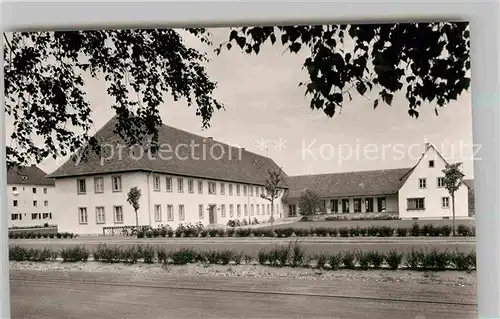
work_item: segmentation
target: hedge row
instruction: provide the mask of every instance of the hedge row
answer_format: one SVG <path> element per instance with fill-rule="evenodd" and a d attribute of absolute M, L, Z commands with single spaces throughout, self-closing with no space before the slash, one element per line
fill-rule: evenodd
<path fill-rule="evenodd" d="M 124 248 L 119 246 L 111 247 L 102 244 L 91 252 L 82 246 L 67 247 L 57 251 L 47 248 L 40 249 L 16 247 L 11 247 L 9 251 L 9 260 L 18 261 L 32 261 L 39 262 L 62 259 L 63 262 L 86 262 L 91 255 L 95 261 L 110 263 L 129 263 L 134 264 L 140 261 L 151 264 L 155 262 L 167 264 L 182 265 L 193 263 L 201 263 L 229 265 L 249 264 L 255 261 L 262 265 L 277 267 L 306 267 L 335 270 L 340 269 L 388 269 L 395 270 L 405 268 L 415 270 L 453 270 L 470 271 L 476 268 L 476 255 L 474 251 L 469 253 L 432 250 L 433 251 L 413 250 L 407 253 L 402 253 L 394 250 L 387 253 L 382 253 L 375 251 L 349 251 L 338 253 L 322 253 L 314 255 L 307 255 L 305 250 L 296 242 L 286 246 L 276 246 L 276 248 L 260 250 L 256 256 L 246 254 L 242 251 L 238 252 L 230 249 L 210 250 L 205 251 L 185 248 L 168 251 L 162 247 L 154 248 L 148 245 L 137 245 Z"/>
<path fill-rule="evenodd" d="M 138 238 L 175 237 L 276 237 L 292 237 L 290 236 L 305 237 L 313 236 L 322 237 L 391 237 L 424 236 L 441 237 L 451 236 L 452 232 L 452 226 L 448 225 L 435 226 L 431 224 L 420 225 L 416 223 L 411 227 L 407 228 L 387 226 L 355 227 L 342 227 L 338 228 L 332 227 L 300 228 L 287 227 L 271 229 L 269 228 L 250 228 L 204 229 L 198 226 L 194 227 L 181 226 L 175 230 L 169 227 L 140 231 L 137 234 Z M 475 236 L 475 227 L 461 224 L 456 229 L 457 236 Z"/>
<path fill-rule="evenodd" d="M 9 238 L 12 239 L 39 239 L 43 238 L 46 239 L 48 238 L 53 239 L 55 238 L 60 239 L 75 238 L 77 235 L 73 233 L 66 232 L 58 233 L 45 233 L 25 232 L 13 233 L 9 232 Z"/>

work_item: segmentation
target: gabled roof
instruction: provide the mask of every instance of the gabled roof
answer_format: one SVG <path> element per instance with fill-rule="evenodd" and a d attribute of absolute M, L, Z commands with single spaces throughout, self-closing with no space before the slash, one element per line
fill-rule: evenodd
<path fill-rule="evenodd" d="M 269 169 L 274 170 L 280 169 L 276 163 L 269 158 L 207 138 L 197 135 L 166 125 L 161 125 L 158 129 L 161 155 L 148 155 L 147 150 L 141 157 L 138 147 L 127 148 L 126 143 L 115 133 L 116 117 L 112 117 L 95 135 L 103 145 L 110 145 L 101 149 L 110 151 L 112 146 L 122 145 L 121 153 L 115 148 L 114 153 L 108 153 L 109 159 L 102 162 L 100 157 L 95 154 L 89 155 L 86 161 L 76 164 L 71 158 L 49 176 L 55 178 L 137 171 L 145 171 L 187 176 L 260 185 L 264 185 Z M 187 147 L 192 143 L 199 146 L 192 148 Z"/>
<path fill-rule="evenodd" d="M 46 173 L 35 165 L 30 165 L 32 166 L 27 166 L 15 168 L 9 168 L 7 171 L 7 184 L 37 185 L 44 186 L 54 186 L 55 182 L 52 178 L 48 178 Z"/>
<path fill-rule="evenodd" d="M 299 198 L 306 190 L 310 190 L 317 194 L 320 198 L 380 195 L 387 195 L 397 193 L 406 180 L 405 175 L 411 168 L 401 168 L 395 169 L 375 170 L 325 174 L 294 176 L 290 176 L 286 178 L 286 183 L 289 188 L 286 195 L 287 198 Z"/>

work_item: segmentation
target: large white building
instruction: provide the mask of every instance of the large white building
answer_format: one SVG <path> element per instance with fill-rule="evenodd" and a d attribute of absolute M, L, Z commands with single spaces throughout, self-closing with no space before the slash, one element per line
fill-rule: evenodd
<path fill-rule="evenodd" d="M 50 202 L 50 211 L 54 213 L 54 223 L 58 225 L 59 230 L 81 234 L 103 234 L 103 228 L 133 226 L 137 223 L 134 208 L 127 202 L 127 194 L 131 188 L 137 187 L 141 192 L 137 217 L 139 225 L 159 226 L 168 225 L 175 228 L 180 224 L 226 225 L 229 220 L 249 220 L 268 221 L 272 213 L 276 219 L 301 215 L 297 203 L 306 190 L 311 190 L 319 196 L 327 213 L 351 216 L 393 213 L 403 219 L 435 219 L 452 218 L 451 198 L 442 184 L 443 170 L 446 161 L 432 145 L 426 145 L 425 151 L 415 166 L 408 168 L 297 176 L 288 176 L 283 172 L 282 192 L 273 204 L 261 197 L 270 170 L 280 170 L 279 166 L 269 158 L 165 125 L 159 128 L 160 151 L 154 154 L 139 146 L 127 147 L 114 131 L 117 119 L 113 118 L 98 131 L 97 136 L 103 145 L 101 155 L 89 155 L 86 160 L 69 160 L 49 176 L 55 183 L 56 200 Z M 467 218 L 474 212 L 470 205 L 473 200 L 472 181 L 466 181 L 455 195 L 456 218 Z M 37 200 L 29 198 L 26 202 Z"/>
<path fill-rule="evenodd" d="M 97 135 L 101 140 L 103 153 L 99 156 L 90 154 L 84 162 L 68 161 L 50 175 L 55 181 L 58 198 L 57 205 L 59 230 L 83 234 L 102 234 L 104 227 L 134 226 L 137 222 L 134 210 L 127 200 L 127 194 L 132 187 L 138 187 L 141 192 L 138 214 L 138 224 L 154 226 L 167 225 L 175 228 L 180 224 L 194 224 L 200 222 L 206 225 L 225 225 L 230 220 L 249 220 L 268 221 L 273 208 L 274 219 L 282 217 L 283 207 L 281 196 L 273 203 L 261 197 L 269 170 L 279 170 L 278 165 L 268 158 L 206 138 L 164 125 L 159 128 L 159 141 L 161 146 L 158 153 L 154 154 L 140 147 L 126 147 L 114 132 L 116 119 L 112 119 L 100 129 Z"/>
<path fill-rule="evenodd" d="M 415 166 L 408 168 L 311 175 L 295 176 L 288 176 L 286 182 L 289 188 L 284 198 L 287 204 L 287 212 L 290 217 L 301 213 L 298 208 L 299 199 L 307 189 L 319 196 L 327 214 L 372 215 L 376 213 L 391 213 L 398 216 L 402 219 L 446 219 L 452 217 L 452 203 L 450 195 L 443 185 L 443 170 L 447 162 L 432 145 L 426 144 L 425 151 Z M 472 209 L 468 202 L 473 200 L 473 193 L 469 189 L 472 182 L 467 179 L 455 194 L 455 218 L 468 218 Z"/>
<path fill-rule="evenodd" d="M 42 225 L 46 223 L 53 224 L 54 202 L 55 184 L 54 180 L 46 177 L 46 173 L 34 165 L 25 167 L 7 169 L 7 192 L 9 219 L 9 227 L 21 227 Z"/>

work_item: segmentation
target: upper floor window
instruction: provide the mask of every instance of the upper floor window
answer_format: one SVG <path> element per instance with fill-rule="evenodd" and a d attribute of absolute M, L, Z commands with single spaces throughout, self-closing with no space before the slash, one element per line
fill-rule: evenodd
<path fill-rule="evenodd" d="M 18 200 L 13 200 L 13 206 L 16 207 L 18 206 Z"/>
<path fill-rule="evenodd" d="M 12 191 L 17 191 L 17 187 L 12 187 Z"/>
<path fill-rule="evenodd" d="M 86 180 L 84 179 L 80 179 L 78 180 L 77 181 L 77 190 L 78 194 L 86 194 Z"/>
<path fill-rule="evenodd" d="M 177 180 L 178 186 L 178 191 L 179 193 L 183 193 L 184 188 L 183 187 L 183 180 L 182 178 L 178 178 Z"/>
<path fill-rule="evenodd" d="M 253 196 L 253 186 L 249 186 L 249 195 L 252 196 Z"/>
<path fill-rule="evenodd" d="M 172 178 L 170 177 L 166 177 L 166 191 L 168 192 L 172 192 Z"/>
<path fill-rule="evenodd" d="M 420 178 L 419 181 L 419 188 L 424 189 L 426 188 L 426 178 Z"/>
<path fill-rule="evenodd" d="M 429 168 L 434 168 L 434 160 L 429 160 Z"/>
<path fill-rule="evenodd" d="M 46 194 L 47 194 L 47 188 L 43 188 L 43 193 Z"/>
<path fill-rule="evenodd" d="M 444 184 L 444 179 L 445 181 L 444 177 L 438 177 L 437 180 L 437 187 L 442 187 L 446 186 Z"/>
<path fill-rule="evenodd" d="M 243 195 L 246 196 L 247 196 L 247 187 L 245 184 L 243 187 Z"/>
<path fill-rule="evenodd" d="M 116 176 L 112 177 L 112 188 L 113 192 L 121 192 L 122 190 L 122 181 L 121 176 Z"/>
<path fill-rule="evenodd" d="M 37 200 L 34 200 L 33 202 L 33 206 L 36 207 L 37 207 Z"/>
<path fill-rule="evenodd" d="M 190 193 L 194 193 L 194 181 L 192 180 L 188 180 L 188 192 Z"/>
<path fill-rule="evenodd" d="M 103 193 L 104 191 L 104 181 L 103 177 L 97 177 L 94 179 L 95 193 Z"/>
<path fill-rule="evenodd" d="M 229 184 L 228 187 L 229 196 L 232 196 L 233 194 L 233 184 Z"/>
<path fill-rule="evenodd" d="M 224 183 L 220 183 L 221 193 L 221 195 L 225 195 L 225 184 Z"/>
<path fill-rule="evenodd" d="M 236 185 L 236 195 L 239 196 L 240 196 L 240 185 Z"/>
<path fill-rule="evenodd" d="M 79 224 L 87 224 L 88 222 L 87 208 L 83 207 L 80 207 L 78 210 Z"/>
<path fill-rule="evenodd" d="M 37 188 L 32 188 L 33 193 L 36 194 L 37 192 Z"/>
<path fill-rule="evenodd" d="M 198 181 L 198 193 L 201 194 L 203 193 L 203 181 L 199 180 L 201 181 Z"/>
<path fill-rule="evenodd" d="M 161 187 L 161 181 L 160 176 L 154 176 L 153 179 L 153 187 L 154 191 L 160 191 Z"/>
<path fill-rule="evenodd" d="M 449 206 L 450 204 L 449 197 L 442 197 L 441 200 L 442 208 L 448 208 L 451 206 Z"/>
<path fill-rule="evenodd" d="M 256 192 L 256 197 L 259 197 L 259 192 L 260 188 L 258 187 L 257 186 L 255 190 Z"/>
<path fill-rule="evenodd" d="M 44 202 L 44 206 L 47 207 L 48 207 L 48 202 L 49 204 L 48 200 L 45 200 Z"/>
<path fill-rule="evenodd" d="M 208 193 L 211 194 L 216 194 L 216 183 L 214 182 L 208 182 Z"/>

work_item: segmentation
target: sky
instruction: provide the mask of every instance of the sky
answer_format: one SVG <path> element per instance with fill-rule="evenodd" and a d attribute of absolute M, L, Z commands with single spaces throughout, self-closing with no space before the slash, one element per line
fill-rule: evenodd
<path fill-rule="evenodd" d="M 225 109 L 214 113 L 209 129 L 201 129 L 201 118 L 196 116 L 194 107 L 190 108 L 182 102 L 167 101 L 161 108 L 160 113 L 165 124 L 229 144 L 245 148 L 250 151 L 271 157 L 289 175 L 313 174 L 411 167 L 418 161 L 426 142 L 432 143 L 449 162 L 463 162 L 463 170 L 467 178 L 473 178 L 473 154 L 477 147 L 473 147 L 470 92 L 465 93 L 456 101 L 439 110 L 439 116 L 435 115 L 433 105 L 422 105 L 418 120 L 409 116 L 407 102 L 403 94 L 396 94 L 391 107 L 381 102 L 377 109 L 373 110 L 373 97 L 365 98 L 353 93 L 353 101 L 345 101 L 341 113 L 329 118 L 321 110 L 313 111 L 309 109 L 309 97 L 305 96 L 303 87 L 298 87 L 298 83 L 307 79 L 307 71 L 301 68 L 307 54 L 306 50 L 296 54 L 284 53 L 284 48 L 278 43 L 273 46 L 266 44 L 258 55 L 243 54 L 237 49 L 223 52 L 218 56 L 208 51 L 211 60 L 207 65 L 207 72 L 210 78 L 219 84 L 214 96 L 225 105 Z M 104 81 L 87 78 L 87 97 L 91 103 L 93 111 L 92 116 L 97 130 L 115 114 L 111 107 L 112 99 L 106 95 Z M 60 158 L 56 160 L 48 159 L 39 166 L 49 174 L 67 159 Z M 226 41 L 229 33 L 227 28 L 210 30 L 215 44 Z M 188 45 L 203 49 L 196 40 L 185 38 Z"/>

